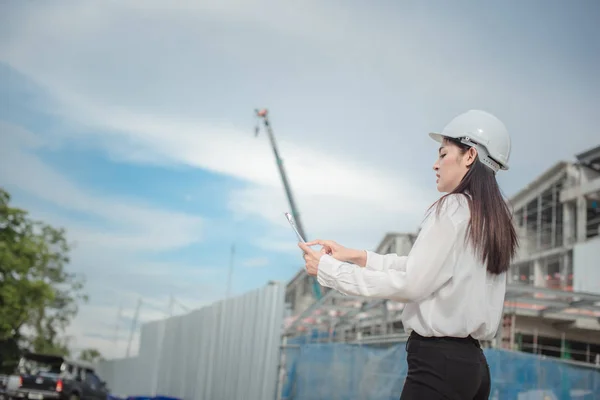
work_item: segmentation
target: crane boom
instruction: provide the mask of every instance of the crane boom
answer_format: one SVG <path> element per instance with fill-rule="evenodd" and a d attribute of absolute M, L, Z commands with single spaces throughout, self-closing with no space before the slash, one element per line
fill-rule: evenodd
<path fill-rule="evenodd" d="M 257 117 L 262 119 L 269 138 L 279 172 L 291 210 L 291 213 L 295 221 L 297 229 L 304 239 L 308 240 L 308 239 L 305 233 L 304 227 L 301 221 L 299 212 L 295 202 L 289 182 L 284 168 L 282 159 L 281 159 L 271 125 L 268 118 L 268 112 L 266 108 L 261 110 L 256 110 Z M 310 277 L 313 289 L 313 294 L 318 301 L 321 297 L 321 292 L 320 287 L 317 281 L 314 277 Z M 255 131 L 255 135 L 258 135 L 259 131 L 259 125 L 257 125 Z"/>

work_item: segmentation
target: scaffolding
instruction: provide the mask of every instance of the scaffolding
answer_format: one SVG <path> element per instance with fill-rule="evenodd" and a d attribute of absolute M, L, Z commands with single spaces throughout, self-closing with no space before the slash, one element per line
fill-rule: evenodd
<path fill-rule="evenodd" d="M 297 316 L 289 317 L 286 321 L 284 336 L 294 337 L 307 334 L 314 330 L 329 333 L 325 340 L 342 341 L 363 340 L 370 336 L 397 335 L 404 329 L 399 319 L 405 304 L 387 300 L 375 300 L 359 296 L 348 296 L 332 290 L 327 293 L 322 299 Z M 582 318 L 597 323 L 600 318 L 600 294 L 581 293 L 537 287 L 523 284 L 507 284 L 504 313 L 546 318 L 558 321 L 569 322 Z"/>

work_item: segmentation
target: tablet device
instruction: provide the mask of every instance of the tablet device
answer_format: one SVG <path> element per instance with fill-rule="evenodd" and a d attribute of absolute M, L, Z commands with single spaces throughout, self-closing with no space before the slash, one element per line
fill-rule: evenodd
<path fill-rule="evenodd" d="M 291 214 L 287 212 L 284 213 L 289 223 L 293 229 L 299 241 L 303 242 L 301 243 L 306 243 L 306 242 L 299 232 L 298 230 Z"/>

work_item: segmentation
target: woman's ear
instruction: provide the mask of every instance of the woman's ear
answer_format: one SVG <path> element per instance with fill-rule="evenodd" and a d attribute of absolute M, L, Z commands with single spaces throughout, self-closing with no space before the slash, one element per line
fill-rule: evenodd
<path fill-rule="evenodd" d="M 474 147 L 470 147 L 467 151 L 465 155 L 466 159 L 466 166 L 470 168 L 475 161 L 477 157 L 477 151 Z"/>

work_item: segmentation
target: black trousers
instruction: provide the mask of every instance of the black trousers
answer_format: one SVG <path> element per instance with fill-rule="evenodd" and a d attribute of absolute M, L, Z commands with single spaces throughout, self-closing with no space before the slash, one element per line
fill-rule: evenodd
<path fill-rule="evenodd" d="M 444 399 L 449 400 L 473 400 L 488 399 L 491 387 L 489 366 L 478 341 L 471 337 L 465 338 L 449 338 L 422 337 L 414 332 L 410 335 L 407 345 L 408 374 L 399 400 L 413 400 L 417 399 L 430 400 Z"/>

